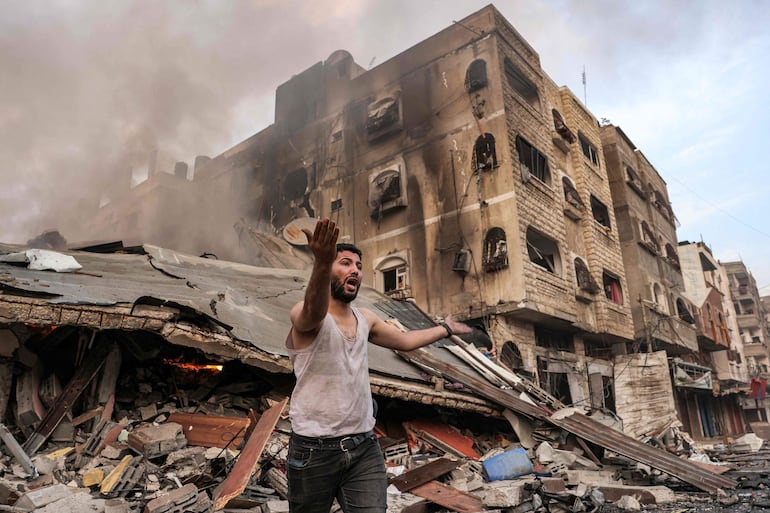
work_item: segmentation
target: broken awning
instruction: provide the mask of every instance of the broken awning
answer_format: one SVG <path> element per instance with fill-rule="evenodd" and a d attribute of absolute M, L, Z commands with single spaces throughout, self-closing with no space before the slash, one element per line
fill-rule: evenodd
<path fill-rule="evenodd" d="M 692 388 L 706 390 L 712 390 L 713 386 L 712 376 L 712 372 L 710 368 L 691 363 L 685 362 L 678 358 L 672 358 L 670 363 L 674 378 L 674 384 L 678 387 Z"/>

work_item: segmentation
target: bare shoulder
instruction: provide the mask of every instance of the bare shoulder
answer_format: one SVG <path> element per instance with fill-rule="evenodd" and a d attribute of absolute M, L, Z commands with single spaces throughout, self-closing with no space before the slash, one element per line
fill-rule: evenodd
<path fill-rule="evenodd" d="M 360 307 L 359 310 L 364 317 L 366 319 L 370 329 L 376 324 L 382 320 L 373 312 L 367 308 Z"/>

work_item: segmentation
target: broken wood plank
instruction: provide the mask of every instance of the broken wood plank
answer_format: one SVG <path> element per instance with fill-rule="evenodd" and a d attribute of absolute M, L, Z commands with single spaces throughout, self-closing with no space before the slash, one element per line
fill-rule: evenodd
<path fill-rule="evenodd" d="M 244 435 L 250 424 L 250 419 L 245 417 L 224 416 L 180 413 L 176 412 L 170 415 L 167 421 L 181 424 L 189 446 L 215 447 L 222 448 L 228 447 L 237 448 L 243 443 Z"/>
<path fill-rule="evenodd" d="M 601 468 L 603 465 L 597 456 L 593 452 L 582 437 L 576 436 L 577 441 L 581 448 L 585 453 L 591 461 Z"/>
<path fill-rule="evenodd" d="M 417 495 L 458 513 L 473 513 L 483 510 L 483 505 L 482 500 L 471 494 L 456 489 L 435 481 L 432 481 L 411 490 L 412 494 Z"/>
<path fill-rule="evenodd" d="M 215 504 L 213 510 L 216 511 L 222 509 L 230 500 L 243 492 L 257 466 L 263 450 L 279 419 L 282 412 L 289 400 L 288 397 L 263 413 L 252 434 L 246 442 L 245 446 L 227 478 L 213 491 L 212 498 Z"/>
<path fill-rule="evenodd" d="M 429 482 L 458 467 L 463 462 L 450 460 L 446 458 L 440 458 L 389 480 L 389 484 L 395 485 L 400 492 L 406 492 L 416 487 Z"/>
<path fill-rule="evenodd" d="M 97 343 L 87 355 L 83 364 L 79 367 L 63 392 L 56 402 L 56 406 L 50 410 L 34 432 L 27 440 L 24 446 L 25 452 L 31 456 L 36 453 L 63 419 L 70 411 L 72 405 L 78 398 L 94 377 L 103 364 L 107 355 L 114 345 L 110 343 Z"/>

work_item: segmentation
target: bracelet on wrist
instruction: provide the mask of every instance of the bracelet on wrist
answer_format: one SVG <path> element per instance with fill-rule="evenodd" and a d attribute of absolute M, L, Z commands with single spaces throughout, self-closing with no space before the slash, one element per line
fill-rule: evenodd
<path fill-rule="evenodd" d="M 454 333 L 453 332 L 449 326 L 448 327 L 447 323 L 441 323 L 440 326 L 444 328 L 446 330 L 447 334 L 447 338 L 448 338 L 452 337 Z"/>

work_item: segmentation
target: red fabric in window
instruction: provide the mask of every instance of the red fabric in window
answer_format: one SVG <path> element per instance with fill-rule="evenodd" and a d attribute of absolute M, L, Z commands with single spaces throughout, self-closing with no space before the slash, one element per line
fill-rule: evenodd
<path fill-rule="evenodd" d="M 766 393 L 767 379 L 752 378 L 750 389 L 749 398 L 761 400 L 765 399 Z"/>

